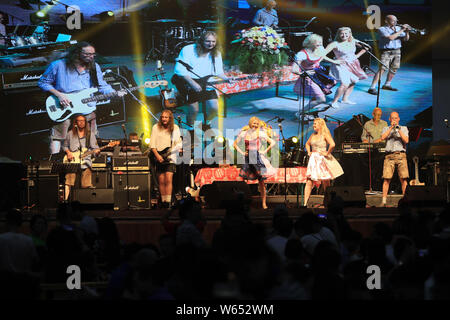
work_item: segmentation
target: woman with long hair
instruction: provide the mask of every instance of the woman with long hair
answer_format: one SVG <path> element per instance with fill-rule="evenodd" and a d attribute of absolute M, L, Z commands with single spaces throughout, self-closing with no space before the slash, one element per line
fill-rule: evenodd
<path fill-rule="evenodd" d="M 294 63 L 291 71 L 296 74 L 301 74 L 302 70 L 311 72 L 320 67 L 320 62 L 323 60 L 330 62 L 337 65 L 341 63 L 339 60 L 334 60 L 327 57 L 328 51 L 324 49 L 322 36 L 315 34 L 311 34 L 303 42 L 303 49 L 296 54 Z M 317 78 L 314 82 L 310 77 L 305 77 L 304 90 L 303 92 L 303 84 L 302 77 L 299 77 L 294 86 L 294 92 L 305 95 L 305 97 L 309 97 L 310 101 L 306 109 L 311 109 L 318 105 L 326 102 L 325 93 L 319 84 L 321 84 Z M 330 84 L 323 84 L 324 88 Z M 333 86 L 336 82 L 334 80 Z"/>
<path fill-rule="evenodd" d="M 328 51 L 333 51 L 336 58 L 342 61 L 342 63 L 338 65 L 332 65 L 330 69 L 330 75 L 337 79 L 341 84 L 336 92 L 333 100 L 330 105 L 335 108 L 339 107 L 338 102 L 339 99 L 342 95 L 342 103 L 351 105 L 356 104 L 348 99 L 353 90 L 356 83 L 360 80 L 366 79 L 368 77 L 361 67 L 358 58 L 367 51 L 353 38 L 351 29 L 348 27 L 340 27 L 338 30 L 334 41 L 329 44 L 326 49 Z M 363 48 L 356 54 L 357 47 Z"/>
<path fill-rule="evenodd" d="M 338 177 L 343 174 L 342 168 L 335 158 L 331 154 L 335 146 L 335 143 L 328 128 L 327 127 L 325 121 L 321 118 L 315 118 L 313 125 L 314 133 L 311 135 L 306 143 L 305 147 L 309 157 L 306 176 L 307 180 L 305 188 L 305 196 L 304 205 L 306 206 L 310 196 L 313 186 L 314 185 L 318 187 L 323 183 L 324 190 L 330 185 L 330 181 Z"/>
<path fill-rule="evenodd" d="M 262 203 L 262 208 L 267 210 L 266 197 L 266 192 L 264 182 L 268 177 L 274 175 L 276 171 L 264 155 L 275 145 L 275 141 L 270 137 L 271 133 L 263 121 L 256 117 L 251 117 L 247 126 L 244 126 L 235 141 L 233 145 L 236 150 L 245 157 L 245 162 L 240 171 L 240 176 L 246 180 L 258 180 Z M 244 140 L 245 146 L 245 151 L 240 148 L 238 144 L 242 140 Z M 269 144 L 266 149 L 261 148 L 264 142 Z"/>
<path fill-rule="evenodd" d="M 152 129 L 149 146 L 154 156 L 156 164 L 156 174 L 158 181 L 162 204 L 163 207 L 168 208 L 172 205 L 171 204 L 173 174 L 176 172 L 176 159 L 177 153 L 181 147 L 181 140 L 180 129 L 174 122 L 174 117 L 172 112 L 166 109 L 162 111 L 158 123 L 155 124 Z"/>

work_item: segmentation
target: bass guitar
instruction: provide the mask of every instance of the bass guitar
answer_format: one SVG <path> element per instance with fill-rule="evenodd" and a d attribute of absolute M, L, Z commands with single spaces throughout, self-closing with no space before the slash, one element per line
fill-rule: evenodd
<path fill-rule="evenodd" d="M 169 163 L 170 161 L 169 157 L 171 153 L 171 147 L 167 147 L 161 151 L 157 151 L 159 155 L 164 159 L 163 164 L 165 163 Z M 150 158 L 151 160 L 154 164 L 159 163 L 159 162 L 153 152 L 154 151 L 150 151 Z"/>
<path fill-rule="evenodd" d="M 85 161 L 86 158 L 94 153 L 94 150 L 89 150 L 89 152 L 87 148 L 83 148 L 80 150 L 71 153 L 75 157 L 71 160 L 69 160 L 66 153 L 63 159 L 63 163 L 77 163 L 84 164 L 86 160 Z M 120 141 L 113 141 L 106 145 L 98 149 L 101 151 L 107 148 L 116 146 L 116 145 L 120 144 Z"/>
<path fill-rule="evenodd" d="M 67 98 L 72 102 L 67 106 L 62 106 L 58 98 L 54 95 L 49 96 L 46 101 L 46 110 L 50 119 L 56 122 L 62 122 L 68 119 L 74 114 L 88 114 L 96 110 L 96 106 L 89 106 L 89 103 L 109 99 L 118 95 L 116 91 L 108 94 L 94 95 L 98 90 L 97 88 L 89 88 L 79 91 L 65 94 Z M 161 85 L 166 85 L 169 83 L 165 80 L 158 81 L 147 81 L 142 85 L 126 89 L 129 91 L 134 91 L 143 88 L 154 88 Z"/>

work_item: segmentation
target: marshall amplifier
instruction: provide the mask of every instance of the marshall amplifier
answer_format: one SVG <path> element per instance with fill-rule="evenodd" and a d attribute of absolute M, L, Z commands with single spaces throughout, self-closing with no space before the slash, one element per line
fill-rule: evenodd
<path fill-rule="evenodd" d="M 97 188 L 106 189 L 111 187 L 111 173 L 109 170 L 105 170 L 93 169 L 92 172 L 92 185 L 96 187 Z"/>
<path fill-rule="evenodd" d="M 149 157 L 147 156 L 136 156 L 130 157 L 129 155 L 128 160 L 128 170 L 131 171 L 149 171 L 150 169 L 150 164 Z M 127 169 L 127 164 L 126 157 L 113 157 L 113 171 L 126 171 Z"/>
<path fill-rule="evenodd" d="M 127 185 L 127 177 L 126 173 L 113 173 L 114 202 L 114 210 L 120 210 L 127 209 L 127 193 L 129 193 L 129 197 L 130 209 L 150 209 L 150 172 L 128 172 L 128 188 Z"/>
<path fill-rule="evenodd" d="M 92 164 L 92 168 L 106 168 L 107 166 L 107 155 L 105 154 L 99 154 L 97 157 L 93 158 Z"/>

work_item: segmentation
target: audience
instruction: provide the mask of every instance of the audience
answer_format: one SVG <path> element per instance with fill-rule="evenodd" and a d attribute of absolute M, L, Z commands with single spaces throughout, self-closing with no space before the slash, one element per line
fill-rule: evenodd
<path fill-rule="evenodd" d="M 83 295 L 68 292 L 65 298 L 81 299 L 172 300 L 256 299 L 261 300 L 387 300 L 433 300 L 450 298 L 450 213 L 448 205 L 439 212 L 412 208 L 409 202 L 401 201 L 398 209 L 399 215 L 391 225 L 384 222 L 374 223 L 367 237 L 351 227 L 344 214 L 343 200 L 336 196 L 329 201 L 326 214 L 316 214 L 311 211 L 302 212 L 294 223 L 286 207 L 281 205 L 274 209 L 271 226 L 266 226 L 250 216 L 249 200 L 239 193 L 233 200 L 228 202 L 223 219 L 213 234 L 211 244 L 204 239 L 205 221 L 200 204 L 190 198 L 182 200 L 171 212 L 178 212 L 179 219 L 170 222 L 166 216 L 161 227 L 168 231 L 159 237 L 157 245 L 151 243 L 143 244 L 121 242 L 115 220 L 108 217 L 95 219 L 84 212 L 79 203 L 60 204 L 56 215 L 57 225 L 49 229 L 48 216 L 36 213 L 29 219 L 30 237 L 22 232 L 22 212 L 12 209 L 4 214 L 4 232 L 0 234 L 0 298 L 56 299 L 62 296 L 40 291 L 41 285 L 54 283 L 64 288 L 68 275 L 66 271 L 69 265 L 78 265 L 81 270 L 82 282 L 107 283 L 106 289 L 97 291 L 84 285 Z M 367 267 L 377 265 L 381 273 L 381 290 L 367 290 Z"/>

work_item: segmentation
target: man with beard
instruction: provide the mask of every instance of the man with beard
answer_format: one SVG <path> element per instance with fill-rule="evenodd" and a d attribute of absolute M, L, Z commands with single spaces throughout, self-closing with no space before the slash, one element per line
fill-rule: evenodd
<path fill-rule="evenodd" d="M 225 80 L 229 78 L 224 74 L 222 57 L 217 44 L 217 37 L 216 32 L 208 31 L 203 33 L 196 43 L 185 46 L 181 51 L 176 61 L 174 72 L 175 74 L 172 80 L 188 105 L 187 123 L 191 126 L 193 126 L 199 110 L 199 101 L 206 103 L 205 112 L 209 115 L 204 118 L 210 120 L 217 114 L 218 106 L 217 94 L 213 88 L 201 83 L 198 79 L 208 76 L 215 76 Z M 208 107 L 211 111 L 207 112 Z"/>
<path fill-rule="evenodd" d="M 104 81 L 100 66 L 95 61 L 95 48 L 90 44 L 86 42 L 80 42 L 71 47 L 66 57 L 51 63 L 38 82 L 39 88 L 56 96 L 62 106 L 69 106 L 71 102 L 65 94 L 97 86 L 99 93 L 106 94 L 114 92 L 114 89 Z M 52 154 L 60 152 L 62 142 L 65 140 L 70 124 L 70 118 L 60 123 L 54 125 L 51 130 L 50 137 L 50 153 Z M 98 136 L 96 121 L 96 103 L 91 101 L 88 105 L 95 111 L 85 115 L 93 135 Z M 126 93 L 122 90 L 118 92 L 118 96 L 122 96 Z"/>

